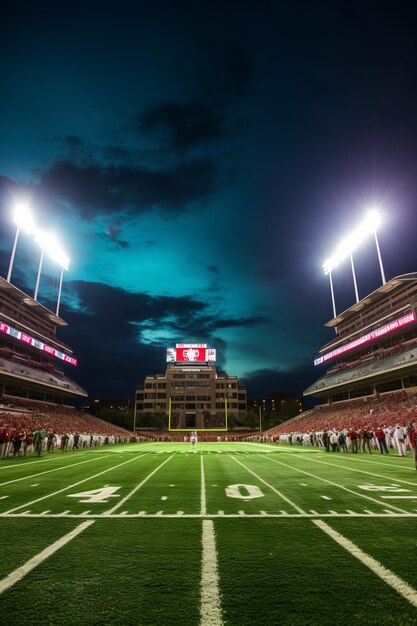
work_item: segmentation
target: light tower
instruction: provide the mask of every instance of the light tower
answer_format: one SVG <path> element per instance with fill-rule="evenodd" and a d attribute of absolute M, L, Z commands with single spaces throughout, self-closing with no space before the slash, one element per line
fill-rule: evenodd
<path fill-rule="evenodd" d="M 51 233 L 43 231 L 36 226 L 32 215 L 27 206 L 23 204 L 17 204 L 15 210 L 13 219 L 16 225 L 16 231 L 7 274 L 7 282 L 11 283 L 11 278 L 16 250 L 21 230 L 24 230 L 41 247 L 41 254 L 38 269 L 35 289 L 34 294 L 34 300 L 37 300 L 41 274 L 45 251 L 51 259 L 57 263 L 61 268 L 59 287 L 56 310 L 56 315 L 59 314 L 60 299 L 62 289 L 63 271 L 68 269 L 70 261 L 64 252 L 55 235 Z"/>
<path fill-rule="evenodd" d="M 374 235 L 381 275 L 382 285 L 386 282 L 382 259 L 377 236 L 377 230 L 381 222 L 380 216 L 375 208 L 372 208 L 367 214 L 364 220 L 360 223 L 358 227 L 342 240 L 332 256 L 327 259 L 323 265 L 324 274 L 329 276 L 331 293 L 333 310 L 333 316 L 337 317 L 332 277 L 333 270 L 348 257 L 350 258 L 355 294 L 356 302 L 359 302 L 359 297 L 353 255 L 354 251 L 372 234 Z"/>

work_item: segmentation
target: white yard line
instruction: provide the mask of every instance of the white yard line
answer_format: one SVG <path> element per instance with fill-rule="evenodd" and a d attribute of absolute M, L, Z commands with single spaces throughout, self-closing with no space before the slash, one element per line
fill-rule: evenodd
<path fill-rule="evenodd" d="M 270 461 L 277 464 L 282 465 L 292 470 L 299 472 L 326 483 L 337 487 L 354 495 L 374 502 L 381 506 L 386 506 L 395 510 L 406 515 L 407 511 L 393 505 L 390 505 L 377 499 L 355 491 L 348 488 L 344 486 L 306 471 L 295 467 L 286 463 L 272 459 L 269 457 L 265 457 Z"/>
<path fill-rule="evenodd" d="M 92 519 L 79 525 L 73 530 L 59 539 L 23 565 L 12 572 L 6 577 L 0 580 L 0 594 L 7 590 L 22 579 L 31 571 L 57 551 L 94 523 Z"/>
<path fill-rule="evenodd" d="M 9 470 L 18 468 L 21 469 L 25 468 L 28 465 L 36 463 L 41 463 L 53 461 L 57 460 L 61 460 L 64 458 L 74 458 L 72 457 L 65 456 L 60 453 L 59 455 L 57 454 L 52 458 L 41 458 L 36 460 L 25 462 L 21 462 L 17 459 L 15 463 L 8 465 L 6 464 L 0 467 L 0 471 L 3 470 Z M 88 452 L 77 453 L 76 456 L 81 456 L 86 454 Z M 11 458 L 6 460 L 13 460 Z"/>
<path fill-rule="evenodd" d="M 204 463 L 203 458 L 203 454 L 201 454 L 201 460 L 200 464 L 201 470 L 201 475 L 200 498 L 200 511 L 201 515 L 205 515 L 207 511 L 206 506 L 206 497 L 205 480 Z"/>
<path fill-rule="evenodd" d="M 252 470 L 245 465 L 235 457 L 230 455 L 232 459 L 233 459 L 255 477 L 264 484 L 285 501 L 301 514 L 305 514 L 305 511 L 302 509 L 287 497 L 274 487 L 258 475 Z"/>
<path fill-rule="evenodd" d="M 219 578 L 217 557 L 216 544 L 213 521 L 211 520 L 203 520 L 202 525 L 202 564 L 201 585 L 200 626 L 222 626 L 223 623 L 222 616 L 219 583 Z"/>
<path fill-rule="evenodd" d="M 141 511 L 138 513 L 128 513 L 124 512 L 119 514 L 93 513 L 87 515 L 66 511 L 54 514 L 32 513 L 27 512 L 21 513 L 0 514 L 0 518 L 12 518 L 16 519 L 23 518 L 53 518 L 78 519 L 85 516 L 89 519 L 111 519 L 116 520 L 120 518 L 134 518 L 183 519 L 224 519 L 229 518 L 233 519 L 252 518 L 287 518 L 310 519 L 314 517 L 335 517 L 334 513 L 319 513 L 311 509 L 311 513 L 289 513 L 285 511 L 278 513 L 247 513 L 243 516 L 239 513 L 227 514 L 222 511 L 213 514 L 207 513 L 204 516 L 199 513 L 189 514 L 183 512 L 171 513 L 146 513 L 146 511 Z M 417 513 L 397 513 L 383 509 L 385 513 L 373 513 L 372 517 L 388 518 L 417 518 Z M 369 518 L 371 514 L 357 512 L 346 510 L 346 513 L 342 512 L 336 514 L 337 517 L 344 518 L 356 517 Z"/>
<path fill-rule="evenodd" d="M 101 456 L 71 464 L 45 471 L 36 473 L 31 475 L 15 479 L 10 480 L 2 483 L 0 483 L 0 487 L 16 482 L 29 479 L 35 477 L 53 472 L 55 472 L 74 467 L 78 465 L 88 463 L 96 460 L 102 458 L 108 458 L 107 455 L 101 455 Z"/>
<path fill-rule="evenodd" d="M 8 514 L 36 503 L 59 494 L 86 482 L 94 479 L 112 470 L 143 457 L 148 453 L 143 454 L 139 454 L 138 456 L 106 469 L 94 475 L 77 482 L 54 492 L 38 498 L 32 501 L 22 505 L 12 508 L 4 514 Z"/>
<path fill-rule="evenodd" d="M 360 458 L 355 454 L 350 454 L 348 457 L 356 462 L 360 462 L 370 464 L 375 464 L 383 466 L 388 469 L 392 467 L 399 468 L 405 470 L 414 472 L 416 471 L 414 466 L 411 467 L 392 463 L 390 462 L 386 463 L 370 460 L 370 455 L 367 456 L 367 458 Z M 400 458 L 396 455 L 391 457 L 387 456 L 381 458 Z M 412 462 L 412 457 L 408 457 Z"/>
<path fill-rule="evenodd" d="M 303 460 L 309 461 L 313 461 L 316 463 L 322 464 L 333 467 L 338 468 L 346 469 L 347 470 L 356 472 L 386 480 L 391 481 L 393 480 L 393 478 L 378 474 L 368 471 L 357 469 L 352 467 L 348 467 L 343 465 L 330 463 L 325 461 L 320 461 L 316 459 L 311 459 L 311 457 L 306 458 L 302 457 L 297 457 Z M 395 481 L 404 484 L 411 486 L 416 487 L 416 481 L 413 482 L 395 478 Z"/>
<path fill-rule="evenodd" d="M 326 523 L 321 520 L 313 520 L 313 523 L 346 550 L 360 561 L 387 584 L 415 607 L 417 607 L 417 591 L 407 583 L 372 557 L 363 551 L 355 544 L 332 528 Z"/>
<path fill-rule="evenodd" d="M 132 490 L 113 507 L 105 512 L 104 514 L 112 514 L 116 510 L 122 506 L 125 502 L 139 490 L 145 483 L 169 461 L 172 459 L 175 454 L 174 452 L 170 457 L 163 462 L 144 479 Z"/>

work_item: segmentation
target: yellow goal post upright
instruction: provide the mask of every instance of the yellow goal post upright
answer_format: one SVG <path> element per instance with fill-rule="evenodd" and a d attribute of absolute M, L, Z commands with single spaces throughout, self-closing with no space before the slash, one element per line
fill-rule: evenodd
<path fill-rule="evenodd" d="M 168 430 L 174 432 L 228 432 L 228 410 L 227 399 L 225 396 L 224 400 L 225 420 L 225 427 L 203 428 L 173 428 L 171 424 L 171 417 L 172 413 L 171 406 L 171 398 L 169 398 L 168 417 Z"/>

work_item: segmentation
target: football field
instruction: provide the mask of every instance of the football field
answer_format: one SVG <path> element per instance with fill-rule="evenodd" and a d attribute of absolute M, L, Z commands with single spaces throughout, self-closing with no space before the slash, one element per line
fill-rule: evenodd
<path fill-rule="evenodd" d="M 376 624 L 417 625 L 417 476 L 411 456 L 326 453 L 319 449 L 247 443 L 198 443 L 194 450 L 189 443 L 154 443 L 106 447 L 67 453 L 1 461 L 0 475 L 0 623 L 9 625 L 32 624 L 90 624 L 203 626 Z"/>

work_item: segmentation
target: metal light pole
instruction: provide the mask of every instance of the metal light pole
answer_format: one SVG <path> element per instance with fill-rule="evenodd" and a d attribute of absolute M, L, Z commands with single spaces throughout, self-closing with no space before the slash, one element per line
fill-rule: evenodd
<path fill-rule="evenodd" d="M 350 254 L 350 258 L 352 271 L 354 286 L 355 291 L 356 303 L 360 302 L 359 301 L 358 289 L 357 284 L 355 271 L 352 254 Z"/>
<path fill-rule="evenodd" d="M 329 272 L 329 276 L 331 293 L 332 301 L 333 313 L 334 319 L 337 316 L 336 311 L 335 301 L 333 283 L 332 278 L 332 274 L 333 273 Z"/>
<path fill-rule="evenodd" d="M 374 234 L 375 242 L 376 246 L 379 263 L 381 273 L 382 283 L 383 285 L 386 284 L 386 280 L 384 271 L 380 249 L 377 236 L 376 230 L 375 229 Z"/>
<path fill-rule="evenodd" d="M 262 429 L 262 406 L 260 403 L 259 408 L 259 430 L 261 433 Z"/>
<path fill-rule="evenodd" d="M 41 272 L 43 263 L 44 255 L 44 249 L 42 246 L 40 260 L 38 270 L 36 285 L 34 295 L 34 300 L 37 301 L 37 299 L 39 287 Z"/>
<path fill-rule="evenodd" d="M 56 313 L 57 317 L 59 313 L 60 301 L 61 293 L 62 289 L 63 275 L 64 268 L 65 267 L 61 266 L 60 280 L 59 284 L 58 297 L 56 309 Z"/>
<path fill-rule="evenodd" d="M 10 260 L 7 277 L 6 281 L 10 283 L 10 282 L 13 266 L 15 255 L 17 245 L 19 237 L 20 231 L 20 226 L 18 223 L 17 227 L 13 246 L 11 255 Z"/>

